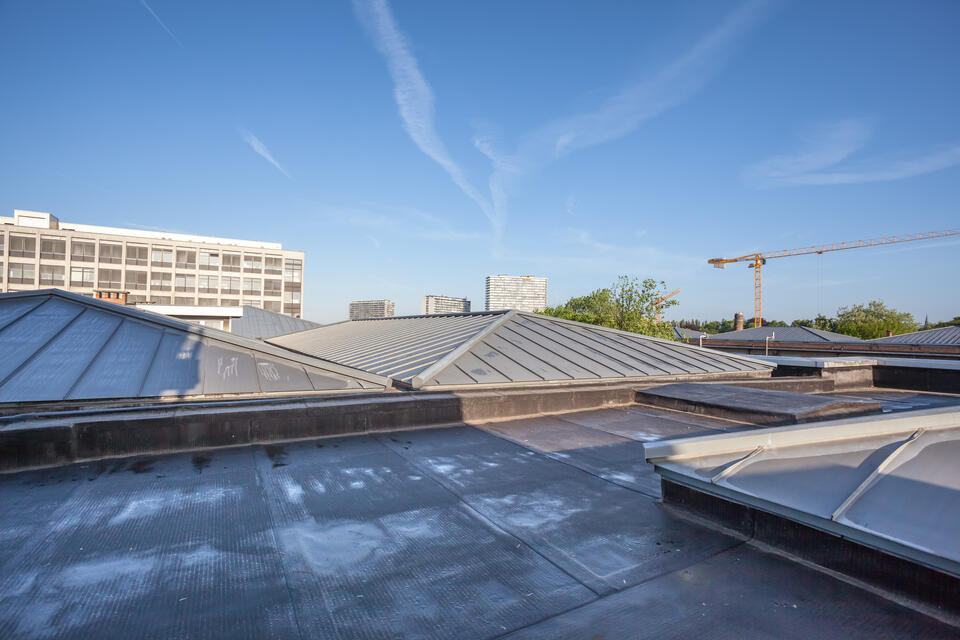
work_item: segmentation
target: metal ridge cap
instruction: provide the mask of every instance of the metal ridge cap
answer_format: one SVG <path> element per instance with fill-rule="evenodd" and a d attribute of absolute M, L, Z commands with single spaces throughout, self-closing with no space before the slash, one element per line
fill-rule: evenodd
<path fill-rule="evenodd" d="M 412 378 L 410 385 L 415 389 L 420 389 L 426 382 L 435 377 L 480 341 L 502 325 L 511 318 L 515 317 L 519 313 L 516 309 L 498 313 L 500 317 L 494 320 L 474 334 L 468 337 L 457 347 Z"/>
<path fill-rule="evenodd" d="M 654 462 L 690 459 L 710 455 L 718 455 L 752 450 L 757 446 L 765 446 L 774 448 L 860 439 L 900 433 L 911 433 L 923 426 L 927 431 L 960 428 L 960 407 L 939 407 L 930 409 L 893 414 L 864 416 L 775 427 L 762 428 L 737 432 L 658 441 L 644 444 L 645 460 Z"/>

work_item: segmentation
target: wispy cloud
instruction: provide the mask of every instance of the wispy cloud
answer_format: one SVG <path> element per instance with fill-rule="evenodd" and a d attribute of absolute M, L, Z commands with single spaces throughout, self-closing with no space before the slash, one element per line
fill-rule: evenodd
<path fill-rule="evenodd" d="M 468 180 L 460 166 L 454 161 L 436 130 L 434 121 L 435 111 L 435 100 L 433 91 L 421 72 L 417 61 L 410 49 L 406 36 L 399 29 L 386 0 L 354 0 L 354 9 L 386 63 L 394 85 L 394 96 L 404 128 L 420 150 L 440 165 L 464 194 L 476 203 L 493 226 L 495 234 L 499 235 L 502 227 L 501 222 L 496 216 L 490 201 Z"/>
<path fill-rule="evenodd" d="M 568 226 L 567 231 L 577 243 L 595 251 L 607 252 L 615 248 L 614 245 L 598 241 L 589 231 Z"/>
<path fill-rule="evenodd" d="M 172 39 L 181 47 L 183 47 L 182 43 L 169 27 L 166 25 L 145 0 L 140 0 L 140 3 L 153 18 Z"/>
<path fill-rule="evenodd" d="M 372 235 L 368 234 L 366 237 L 370 242 L 376 249 L 380 249 L 381 248 L 381 244 L 379 240 L 375 237 Z"/>
<path fill-rule="evenodd" d="M 900 158 L 870 158 L 857 162 L 849 162 L 848 158 L 862 149 L 872 137 L 873 129 L 869 122 L 858 119 L 847 119 L 816 128 L 802 137 L 799 147 L 794 153 L 774 156 L 749 167 L 742 172 L 745 183 L 759 188 L 781 186 L 850 184 L 898 180 L 946 169 L 960 163 L 960 144 L 955 144 L 914 157 Z"/>
<path fill-rule="evenodd" d="M 249 131 L 241 127 L 238 131 L 243 139 L 254 151 L 290 179 L 290 177 L 288 173 L 273 156 L 267 147 L 254 135 Z"/>
<path fill-rule="evenodd" d="M 448 222 L 437 216 L 414 208 L 404 207 L 386 206 L 373 203 L 363 207 L 338 207 L 325 204 L 310 204 L 325 222 L 349 226 L 367 232 L 388 233 L 392 236 L 431 240 L 456 241 L 468 241 L 473 242 L 491 239 L 491 234 L 459 230 L 450 226 Z M 375 237 L 370 233 L 364 235 L 372 241 Z"/>
<path fill-rule="evenodd" d="M 435 102 L 433 91 L 421 72 L 406 37 L 399 29 L 386 0 L 354 0 L 355 11 L 386 61 L 394 86 L 394 95 L 405 130 L 421 150 L 444 168 L 458 187 L 477 204 L 492 225 L 496 251 L 509 211 L 509 201 L 518 181 L 560 157 L 628 134 L 643 123 L 690 98 L 718 71 L 742 36 L 763 17 L 771 3 L 764 0 L 749 0 L 724 18 L 717 26 L 671 63 L 647 80 L 630 84 L 604 101 L 594 110 L 552 120 L 521 138 L 512 152 L 504 152 L 497 142 L 498 137 L 490 126 L 479 127 L 473 139 L 474 146 L 491 161 L 492 171 L 488 179 L 489 196 L 480 192 L 466 177 L 460 166 L 453 160 L 436 130 L 434 122 Z"/>
<path fill-rule="evenodd" d="M 475 147 L 489 158 L 493 166 L 489 182 L 496 217 L 504 221 L 508 215 L 509 196 L 519 180 L 565 155 L 627 135 L 644 123 L 691 98 L 718 72 L 738 42 L 769 10 L 771 2 L 752 0 L 741 5 L 685 52 L 649 79 L 627 85 L 592 110 L 552 120 L 522 137 L 512 153 L 502 153 L 489 130 L 478 131 L 474 139 Z"/>

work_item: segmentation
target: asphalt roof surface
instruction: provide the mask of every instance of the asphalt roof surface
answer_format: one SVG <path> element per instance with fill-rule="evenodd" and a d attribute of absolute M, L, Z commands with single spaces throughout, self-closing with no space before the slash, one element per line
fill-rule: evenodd
<path fill-rule="evenodd" d="M 645 440 L 751 428 L 742 423 L 638 406 L 505 422 L 103 461 L 0 477 L 0 638 L 214 638 L 395 638 L 679 638 L 702 637 L 960 638 L 960 630 L 840 580 L 681 517 L 658 502 L 659 485 L 641 450 Z M 910 408 L 923 394 L 885 394 L 885 399 Z"/>

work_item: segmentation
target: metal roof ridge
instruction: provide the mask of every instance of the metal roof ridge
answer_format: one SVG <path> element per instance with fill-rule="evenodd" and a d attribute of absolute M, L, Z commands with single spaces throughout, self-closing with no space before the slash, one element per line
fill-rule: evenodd
<path fill-rule="evenodd" d="M 430 318 L 456 317 L 467 316 L 500 315 L 504 315 L 516 309 L 506 309 L 504 310 L 492 310 L 461 312 L 456 312 L 433 314 L 418 314 L 402 316 L 391 316 L 380 318 L 364 318 L 353 320 L 347 320 L 332 324 L 341 324 L 345 322 L 360 322 L 381 321 L 402 320 L 407 319 Z M 326 326 L 334 326 L 332 325 L 323 325 Z"/>
<path fill-rule="evenodd" d="M 705 351 L 716 356 L 732 358 L 753 364 L 757 364 L 772 368 L 776 368 L 770 362 L 747 357 L 742 355 L 715 350 L 687 344 L 681 341 L 671 340 L 596 325 L 525 311 L 517 311 L 518 315 L 526 316 L 553 321 L 615 334 L 633 338 L 640 338 L 697 352 Z"/>
<path fill-rule="evenodd" d="M 501 316 L 485 327 L 466 339 L 456 348 L 448 353 L 432 365 L 413 377 L 410 383 L 414 389 L 419 389 L 427 382 L 441 373 L 469 350 L 478 342 L 521 312 L 513 309 L 504 311 L 492 312 Z"/>
<path fill-rule="evenodd" d="M 389 387 L 391 382 L 390 378 L 378 375 L 298 352 L 268 342 L 233 335 L 229 333 L 184 322 L 163 315 L 105 301 L 75 293 L 53 288 L 0 294 L 0 299 L 9 298 L 23 298 L 53 296 L 115 314 L 177 330 L 259 352 L 270 356 L 279 357 L 348 377 L 356 378 L 372 383 Z"/>

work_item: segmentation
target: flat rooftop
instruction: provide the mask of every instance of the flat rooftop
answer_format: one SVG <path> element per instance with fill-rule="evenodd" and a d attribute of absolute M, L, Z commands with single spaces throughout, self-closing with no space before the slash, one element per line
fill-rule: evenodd
<path fill-rule="evenodd" d="M 634 404 L 622 407 L 484 423 L 104 460 L 0 475 L 0 638 L 107 638 L 168 637 L 295 638 L 691 638 L 959 638 L 953 620 L 774 551 L 660 503 L 660 481 L 644 457 L 644 442 L 756 428 L 748 422 Z M 836 395 L 881 403 L 886 412 L 960 404 L 960 396 L 865 389 Z"/>

